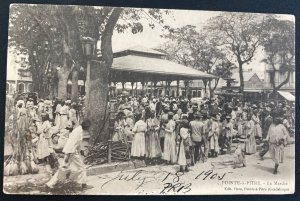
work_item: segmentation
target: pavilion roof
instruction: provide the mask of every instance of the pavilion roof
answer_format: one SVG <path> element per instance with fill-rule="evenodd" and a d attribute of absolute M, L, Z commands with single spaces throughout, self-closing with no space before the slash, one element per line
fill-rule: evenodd
<path fill-rule="evenodd" d="M 116 75 L 111 79 L 114 81 L 123 81 L 127 82 L 134 81 L 142 81 L 146 80 L 151 81 L 163 81 L 167 80 L 171 81 L 176 80 L 191 80 L 208 79 L 212 79 L 216 78 L 216 76 L 209 74 L 203 72 L 171 61 L 159 58 L 148 57 L 144 56 L 132 55 L 127 55 L 115 58 L 114 58 L 112 66 L 112 71 Z"/>
<path fill-rule="evenodd" d="M 149 48 L 139 45 L 135 46 L 133 46 L 125 49 L 113 51 L 114 55 L 118 55 L 116 54 L 124 52 L 131 53 L 143 53 L 155 56 L 166 56 L 166 54 L 162 52 Z"/>

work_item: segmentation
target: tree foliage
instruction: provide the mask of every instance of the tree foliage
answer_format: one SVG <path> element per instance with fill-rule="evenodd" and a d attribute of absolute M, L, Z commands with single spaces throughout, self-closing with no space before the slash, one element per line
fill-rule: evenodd
<path fill-rule="evenodd" d="M 101 43 L 100 49 L 96 51 L 98 58 L 95 54 L 91 65 L 91 73 L 89 91 L 93 95 L 89 97 L 90 102 L 86 105 L 87 117 L 93 122 L 90 131 L 92 136 L 91 141 L 97 140 L 102 128 L 106 122 L 107 115 L 106 111 L 108 90 L 108 79 L 111 66 L 113 61 L 112 46 L 112 36 L 115 30 L 119 32 L 123 32 L 130 29 L 133 34 L 143 32 L 143 27 L 146 23 L 152 28 L 159 24 L 163 28 L 169 28 L 162 23 L 164 23 L 163 16 L 170 11 L 155 9 L 120 8 L 114 7 L 71 6 L 51 5 L 35 5 L 15 4 L 11 6 L 10 19 L 9 36 L 10 46 L 16 49 L 22 49 L 30 56 L 29 63 L 33 79 L 35 90 L 40 93 L 43 83 L 39 80 L 45 77 L 50 78 L 55 86 L 51 89 L 56 88 L 60 98 L 66 99 L 67 81 L 72 71 L 77 71 L 81 66 L 86 68 L 86 59 L 83 54 L 82 47 L 82 37 L 90 37 Z M 77 81 L 71 86 L 74 87 Z M 105 136 L 98 139 L 105 139 Z"/>
<path fill-rule="evenodd" d="M 241 86 L 240 87 L 240 91 L 243 91 L 244 87 L 243 68 L 244 64 L 247 64 L 251 62 L 258 48 L 261 44 L 262 39 L 262 35 L 264 28 L 264 18 L 260 15 L 256 14 L 244 13 L 224 13 L 210 19 L 206 28 L 208 31 L 212 41 L 213 45 L 218 47 L 223 53 L 231 57 L 232 58 L 228 58 L 237 62 L 239 69 L 239 73 Z"/>
<path fill-rule="evenodd" d="M 195 26 L 187 25 L 180 28 L 170 30 L 168 34 L 164 35 L 164 37 L 170 40 L 164 44 L 161 49 L 168 54 L 168 59 L 169 59 L 178 63 L 198 69 L 207 73 L 215 75 L 218 77 L 215 81 L 213 87 L 210 80 L 204 80 L 205 90 L 208 83 L 211 94 L 213 94 L 213 92 L 216 88 L 218 84 L 219 78 L 223 78 L 226 77 L 230 77 L 235 66 L 228 60 L 225 54 L 213 45 L 211 40 L 207 37 L 208 33 L 202 30 L 201 33 Z"/>
<path fill-rule="evenodd" d="M 164 24 L 163 15 L 170 11 L 163 11 L 156 9 L 113 8 L 109 7 L 75 6 L 47 5 L 35 5 L 15 4 L 11 6 L 10 15 L 9 40 L 9 45 L 15 49 L 20 50 L 29 55 L 29 67 L 33 77 L 34 89 L 40 93 L 42 92 L 42 88 L 45 83 L 43 81 L 45 77 L 50 79 L 50 83 L 56 88 L 60 74 L 69 74 L 73 70 L 77 70 L 81 66 L 85 67 L 86 63 L 82 51 L 82 46 L 81 41 L 82 37 L 90 37 L 103 42 L 102 49 L 98 51 L 110 66 L 112 62 L 112 52 L 106 44 L 106 42 L 111 43 L 111 37 L 114 30 L 121 32 L 130 29 L 133 34 L 138 33 L 143 31 L 142 19 L 147 19 L 152 29 L 157 23 Z"/>
<path fill-rule="evenodd" d="M 270 68 L 271 66 L 270 73 L 270 80 L 274 91 L 278 90 L 287 83 L 289 82 L 290 77 L 291 73 L 295 71 L 295 30 L 294 23 L 290 21 L 286 20 L 281 20 L 274 17 L 269 17 L 266 21 L 265 31 L 264 32 L 262 44 L 264 48 L 266 55 L 262 62 L 266 63 Z M 275 73 L 278 72 L 285 75 L 285 79 L 280 83 L 275 84 Z"/>

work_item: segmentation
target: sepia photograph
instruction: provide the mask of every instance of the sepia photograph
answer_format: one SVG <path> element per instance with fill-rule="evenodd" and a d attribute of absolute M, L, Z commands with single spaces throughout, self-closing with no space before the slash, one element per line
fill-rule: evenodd
<path fill-rule="evenodd" d="M 195 10 L 68 5 L 32 4 L 10 4 L 9 16 L 7 58 L 3 180 L 3 193 L 8 194 L 47 195 L 195 195 L 294 194 L 295 188 L 295 16 L 286 14 L 256 13 Z"/>

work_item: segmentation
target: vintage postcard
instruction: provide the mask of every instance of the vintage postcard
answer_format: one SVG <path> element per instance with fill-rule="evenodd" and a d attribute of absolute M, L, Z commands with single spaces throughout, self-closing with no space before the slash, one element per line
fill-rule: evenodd
<path fill-rule="evenodd" d="M 10 8 L 7 62 L 5 124 L 4 178 L 3 191 L 7 194 L 25 194 L 136 195 L 215 195 L 238 194 L 293 194 L 295 190 L 295 19 L 293 15 L 212 11 L 88 6 L 27 4 L 12 4 Z"/>

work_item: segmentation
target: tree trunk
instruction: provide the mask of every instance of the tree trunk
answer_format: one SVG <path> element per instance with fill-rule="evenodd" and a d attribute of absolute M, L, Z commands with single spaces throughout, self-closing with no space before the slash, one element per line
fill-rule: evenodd
<path fill-rule="evenodd" d="M 239 67 L 239 71 L 240 83 L 240 87 L 239 92 L 242 93 L 244 92 L 244 83 L 243 70 L 242 65 L 243 65 L 241 61 L 238 61 Z"/>
<path fill-rule="evenodd" d="M 75 68 L 72 73 L 72 85 L 71 94 L 71 98 L 72 102 L 77 102 L 78 100 L 78 72 Z"/>
<path fill-rule="evenodd" d="M 291 71 L 288 71 L 288 73 L 286 79 L 281 83 L 277 86 L 275 88 L 275 81 L 274 84 L 274 90 L 277 91 L 278 90 L 283 86 L 288 83 L 290 79 Z"/>
<path fill-rule="evenodd" d="M 94 143 L 98 141 L 107 140 L 109 135 L 108 129 L 107 114 L 107 99 L 109 90 L 108 86 L 108 82 L 109 72 L 113 61 L 112 46 L 112 35 L 116 24 L 119 18 L 123 8 L 114 8 L 112 12 L 107 21 L 105 28 L 101 37 L 101 51 L 104 62 L 97 62 L 95 65 L 91 64 L 90 89 L 90 103 L 87 109 L 87 116 L 92 122 L 90 130 L 90 143 L 94 144 Z"/>
<path fill-rule="evenodd" d="M 212 80 L 209 81 L 210 96 L 210 98 L 213 98 L 214 96 L 214 92 L 218 84 L 219 80 L 219 78 L 215 79 L 215 84 L 213 88 L 211 85 Z"/>
<path fill-rule="evenodd" d="M 106 119 L 108 114 L 107 107 L 107 99 L 109 91 L 108 82 L 108 74 L 109 70 L 103 62 L 94 62 L 91 66 L 90 89 L 89 104 L 86 109 L 87 113 L 87 117 L 92 121 L 91 127 L 90 129 L 91 143 L 98 141 L 108 140 L 108 127 Z"/>
<path fill-rule="evenodd" d="M 58 74 L 58 97 L 62 99 L 62 100 L 66 100 L 67 98 L 67 83 L 69 75 L 69 72 L 67 71 L 59 71 Z"/>

